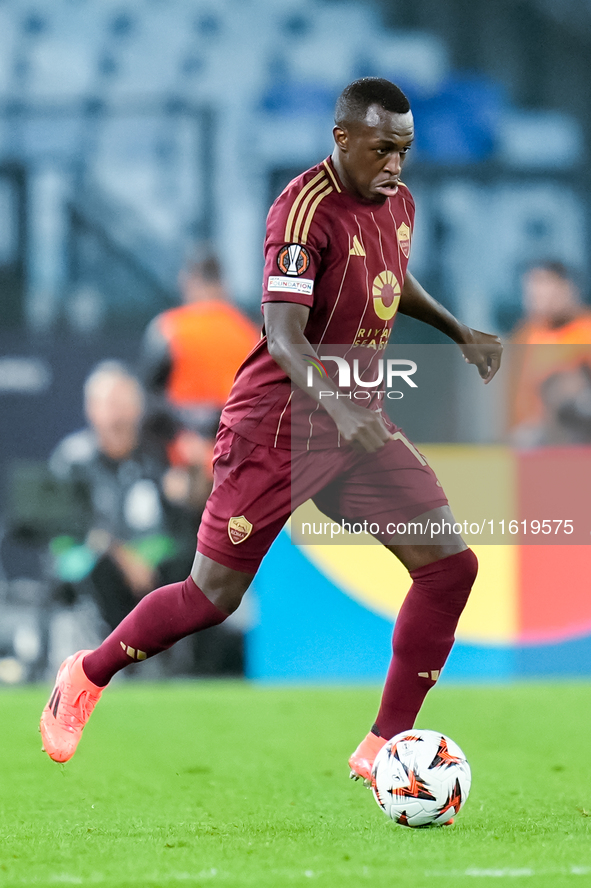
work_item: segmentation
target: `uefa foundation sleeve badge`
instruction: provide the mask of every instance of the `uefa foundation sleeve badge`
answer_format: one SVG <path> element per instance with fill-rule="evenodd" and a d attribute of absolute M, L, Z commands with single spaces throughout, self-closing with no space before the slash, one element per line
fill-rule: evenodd
<path fill-rule="evenodd" d="M 244 542 L 249 536 L 254 526 L 243 516 L 238 517 L 231 517 L 228 522 L 228 534 L 231 541 L 234 545 Z"/>

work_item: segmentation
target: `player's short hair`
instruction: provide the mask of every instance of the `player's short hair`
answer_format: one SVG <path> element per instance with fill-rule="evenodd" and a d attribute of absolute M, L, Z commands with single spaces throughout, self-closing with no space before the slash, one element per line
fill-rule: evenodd
<path fill-rule="evenodd" d="M 362 122 L 365 118 L 370 105 L 377 105 L 391 113 L 406 114 L 410 109 L 410 103 L 407 97 L 397 85 L 383 78 L 365 77 L 352 82 L 343 90 L 337 100 L 335 108 L 335 122 L 337 126 L 344 127 L 353 123 Z"/>

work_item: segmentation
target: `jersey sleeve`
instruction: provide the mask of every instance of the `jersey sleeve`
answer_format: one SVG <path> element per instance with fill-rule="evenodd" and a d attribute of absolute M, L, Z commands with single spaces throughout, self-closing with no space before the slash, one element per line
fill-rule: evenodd
<path fill-rule="evenodd" d="M 314 300 L 314 282 L 322 261 L 322 255 L 328 241 L 318 214 L 311 212 L 312 208 L 306 201 L 305 188 L 288 187 L 275 202 L 268 215 L 264 252 L 265 260 L 262 302 L 292 302 L 312 307 Z"/>

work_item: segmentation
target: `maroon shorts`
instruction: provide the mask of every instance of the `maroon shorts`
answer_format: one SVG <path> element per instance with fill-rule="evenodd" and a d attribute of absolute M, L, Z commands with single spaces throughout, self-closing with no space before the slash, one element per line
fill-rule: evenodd
<path fill-rule="evenodd" d="M 236 570 L 254 574 L 267 551 L 294 509 L 309 499 L 335 522 L 367 522 L 383 529 L 390 523 L 408 522 L 429 510 L 447 504 L 447 499 L 434 473 L 422 455 L 396 427 L 391 427 L 394 437 L 375 453 L 360 453 L 347 446 L 333 450 L 291 451 L 254 443 L 243 438 L 223 425 L 218 433 L 214 454 L 214 485 L 206 506 L 198 533 L 198 551 L 219 563 Z"/>

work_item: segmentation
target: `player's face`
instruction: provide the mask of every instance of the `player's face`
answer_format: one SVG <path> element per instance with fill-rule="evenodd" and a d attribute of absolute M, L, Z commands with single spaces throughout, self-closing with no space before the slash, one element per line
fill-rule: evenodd
<path fill-rule="evenodd" d="M 336 144 L 333 160 L 347 190 L 359 197 L 380 204 L 396 193 L 404 161 L 414 139 L 414 125 L 412 113 L 399 114 L 389 112 L 377 105 L 371 105 L 363 122 L 353 124 L 347 130 L 335 126 L 333 131 Z"/>

